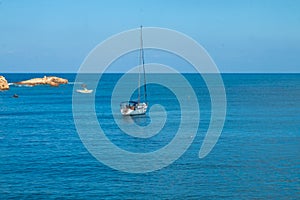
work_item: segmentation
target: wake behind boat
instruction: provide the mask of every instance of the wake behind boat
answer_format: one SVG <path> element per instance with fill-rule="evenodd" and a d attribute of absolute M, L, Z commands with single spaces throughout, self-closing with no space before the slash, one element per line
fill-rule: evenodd
<path fill-rule="evenodd" d="M 147 100 L 146 81 L 145 71 L 144 62 L 143 40 L 142 35 L 142 25 L 140 28 L 140 57 L 140 65 L 142 65 L 144 78 L 144 102 L 141 102 L 141 91 L 140 87 L 141 73 L 139 73 L 138 90 L 138 100 L 136 101 L 129 101 L 121 102 L 120 107 L 120 111 L 122 115 L 126 116 L 131 115 L 129 116 L 137 115 L 141 115 L 146 113 L 148 106 Z"/>

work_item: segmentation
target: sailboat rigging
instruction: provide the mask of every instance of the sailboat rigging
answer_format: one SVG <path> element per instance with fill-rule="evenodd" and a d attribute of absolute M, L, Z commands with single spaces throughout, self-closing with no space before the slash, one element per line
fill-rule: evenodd
<path fill-rule="evenodd" d="M 147 110 L 148 106 L 147 97 L 146 78 L 145 72 L 144 59 L 143 41 L 142 32 L 142 25 L 140 28 L 140 53 L 139 57 L 140 57 L 139 61 L 141 66 L 142 66 L 143 71 L 144 87 L 144 102 L 141 102 L 141 89 L 140 85 L 141 79 L 141 70 L 139 66 L 139 71 L 138 90 L 138 100 L 136 101 L 131 101 L 121 102 L 120 107 L 121 114 L 125 116 L 130 115 L 130 116 L 137 115 L 145 114 Z"/>

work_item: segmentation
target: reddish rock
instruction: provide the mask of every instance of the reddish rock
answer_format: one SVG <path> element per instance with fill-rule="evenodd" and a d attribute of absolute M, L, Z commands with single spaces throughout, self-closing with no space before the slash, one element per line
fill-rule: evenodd
<path fill-rule="evenodd" d="M 29 85 L 33 86 L 38 85 L 43 85 L 48 84 L 48 85 L 57 87 L 58 86 L 61 84 L 67 84 L 69 80 L 61 78 L 52 76 L 48 77 L 44 76 L 43 78 L 35 78 L 28 80 L 23 81 L 15 83 L 15 84 L 22 85 Z"/>
<path fill-rule="evenodd" d="M 7 81 L 4 76 L 0 76 L 0 90 L 8 90 L 9 88 L 8 82 Z"/>

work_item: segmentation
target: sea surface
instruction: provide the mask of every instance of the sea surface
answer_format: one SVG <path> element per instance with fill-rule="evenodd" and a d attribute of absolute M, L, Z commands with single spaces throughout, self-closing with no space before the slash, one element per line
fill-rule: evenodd
<path fill-rule="evenodd" d="M 300 74 L 222 74 L 226 93 L 227 112 L 223 131 L 217 143 L 209 154 L 200 160 L 198 153 L 210 123 L 211 111 L 211 101 L 208 88 L 199 74 L 183 74 L 196 94 L 200 112 L 199 127 L 193 142 L 180 158 L 164 168 L 146 173 L 130 173 L 113 169 L 95 158 L 84 145 L 77 131 L 72 110 L 72 102 L 73 90 L 80 89 L 81 82 L 75 82 L 76 74 L 47 74 L 69 79 L 69 84 L 57 87 L 43 86 L 33 87 L 10 85 L 10 90 L 0 92 L 0 199 L 300 199 Z M 111 99 L 114 88 L 123 74 L 103 74 L 96 90 L 91 94 L 82 94 L 82 99 L 90 97 L 85 95 L 94 95 L 94 107 L 99 124 L 111 142 L 122 149 L 137 153 L 153 152 L 167 145 L 175 135 L 180 123 L 180 107 L 178 97 L 168 87 L 153 83 L 147 86 L 149 107 L 156 104 L 163 106 L 167 114 L 164 126 L 158 134 L 146 139 L 134 137 L 123 132 L 116 124 L 116 118 L 123 124 L 135 124 L 144 127 L 152 123 L 152 120 L 164 121 L 163 116 L 154 112 L 138 117 L 122 117 L 118 112 L 113 115 L 120 102 Z M 42 77 L 46 74 L 15 74 L 3 74 L 10 83 L 37 77 Z M 171 79 L 172 74 L 151 74 L 163 80 L 170 80 L 170 84 L 183 91 L 187 90 L 186 86 L 181 85 Z M 13 94 L 18 94 L 19 98 L 12 98 Z M 136 98 L 137 91 L 131 97 Z M 192 130 L 186 129 L 187 135 Z M 96 79 L 91 75 L 91 81 Z M 120 101 L 127 100 L 120 97 Z M 88 88 L 91 84 L 86 83 Z"/>

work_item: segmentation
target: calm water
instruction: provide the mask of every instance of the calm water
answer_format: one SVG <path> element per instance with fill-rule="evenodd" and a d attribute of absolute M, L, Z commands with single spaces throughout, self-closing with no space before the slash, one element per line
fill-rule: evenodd
<path fill-rule="evenodd" d="M 193 87 L 199 102 L 201 113 L 201 118 L 197 135 L 189 149 L 175 162 L 161 170 L 144 174 L 131 174 L 111 169 L 94 158 L 83 145 L 75 128 L 72 110 L 72 95 L 73 87 L 79 88 L 80 83 L 74 85 L 75 74 L 56 74 L 67 79 L 72 83 L 55 88 L 46 86 L 26 87 L 11 86 L 10 91 L 0 92 L 0 199 L 14 198 L 53 199 L 59 198 L 76 199 L 202 199 L 300 199 L 300 74 L 222 74 L 227 94 L 227 117 L 221 137 L 211 153 L 203 159 L 198 159 L 198 153 L 209 124 L 211 106 L 208 91 L 201 77 L 195 74 L 185 75 Z M 117 74 L 105 74 L 100 82 L 96 94 L 96 103 L 95 107 L 99 123 L 105 131 L 109 139 L 121 148 L 134 152 L 147 152 L 156 150 L 166 145 L 173 138 L 180 123 L 179 106 L 176 97 L 168 88 L 153 84 L 148 85 L 149 105 L 158 103 L 164 106 L 168 114 L 165 126 L 159 134 L 146 140 L 132 137 L 123 133 L 117 126 L 111 113 L 111 94 L 115 84 L 121 76 Z M 9 83 L 35 77 L 42 77 L 42 74 L 4 74 Z M 143 126 L 152 123 L 149 114 L 143 117 L 134 118 L 129 121 Z M 20 96 L 16 99 L 11 97 L 15 93 Z M 166 80 L 167 75 L 157 74 Z M 126 124 L 128 120 L 118 116 Z M 178 85 L 182 90 L 186 89 Z"/>

